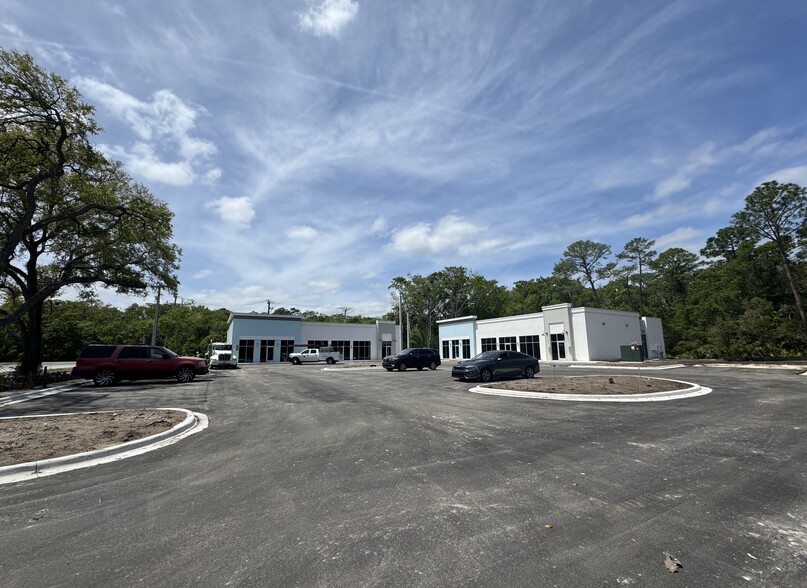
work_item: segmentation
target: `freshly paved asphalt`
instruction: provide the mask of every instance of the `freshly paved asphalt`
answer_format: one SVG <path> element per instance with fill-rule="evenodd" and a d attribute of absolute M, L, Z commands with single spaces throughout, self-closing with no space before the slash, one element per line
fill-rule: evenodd
<path fill-rule="evenodd" d="M 0 487 L 0 583 L 4 586 L 502 586 L 798 586 L 807 578 L 807 383 L 796 371 L 686 368 L 647 375 L 697 382 L 715 390 L 706 396 L 660 403 L 620 404 L 561 402 L 484 396 L 468 393 L 469 384 L 452 381 L 448 369 L 386 373 L 382 369 L 325 371 L 319 366 L 248 366 L 233 372 L 216 372 L 191 384 L 128 383 L 109 389 L 84 388 L 0 409 L 0 415 L 171 406 L 208 414 L 210 428 L 171 446 L 126 460 Z M 677 558 L 684 568 L 673 576 L 663 566 L 665 551 Z M 556 368 L 557 375 L 597 373 L 595 369 Z"/>

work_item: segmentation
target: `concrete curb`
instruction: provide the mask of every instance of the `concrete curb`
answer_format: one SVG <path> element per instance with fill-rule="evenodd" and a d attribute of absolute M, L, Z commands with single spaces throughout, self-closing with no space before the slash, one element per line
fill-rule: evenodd
<path fill-rule="evenodd" d="M 148 410 L 170 410 L 184 412 L 187 418 L 170 429 L 150 436 L 113 446 L 87 452 L 43 460 L 0 467 L 0 484 L 15 482 L 41 476 L 48 475 L 122 459 L 157 449 L 173 443 L 189 435 L 205 429 L 209 423 L 206 415 L 179 408 L 157 408 Z M 91 413 L 70 413 L 8 417 L 0 420 L 27 418 L 50 418 L 70 414 L 97 414 L 103 412 L 121 412 L 119 411 L 95 411 Z"/>
<path fill-rule="evenodd" d="M 479 394 L 546 400 L 553 400 L 583 402 L 619 402 L 623 403 L 634 402 L 648 402 L 674 400 L 695 397 L 711 393 L 713 389 L 688 382 L 677 380 L 668 380 L 688 385 L 685 389 L 672 391 L 642 394 L 620 395 L 589 395 L 544 393 L 498 389 L 481 386 L 476 386 L 468 391 Z"/>
<path fill-rule="evenodd" d="M 601 364 L 596 362 L 584 363 L 575 362 L 567 367 L 576 368 L 624 370 L 651 371 L 657 371 L 682 368 L 687 367 L 683 364 L 677 364 L 661 365 L 657 366 L 641 364 L 622 365 L 608 364 Z M 548 365 L 552 365 L 551 361 Z"/>

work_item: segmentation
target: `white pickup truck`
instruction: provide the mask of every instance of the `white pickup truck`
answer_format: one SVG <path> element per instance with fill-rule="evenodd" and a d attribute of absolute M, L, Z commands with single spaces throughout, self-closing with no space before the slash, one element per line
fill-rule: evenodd
<path fill-rule="evenodd" d="M 289 360 L 292 364 L 297 365 L 304 363 L 321 362 L 323 361 L 330 365 L 342 360 L 342 355 L 340 351 L 335 351 L 329 348 L 324 348 L 320 349 L 307 349 L 297 353 L 290 353 Z"/>
<path fill-rule="evenodd" d="M 237 368 L 237 357 L 233 355 L 232 344 L 223 342 L 211 342 L 208 347 L 208 361 L 210 369 L 227 368 Z"/>

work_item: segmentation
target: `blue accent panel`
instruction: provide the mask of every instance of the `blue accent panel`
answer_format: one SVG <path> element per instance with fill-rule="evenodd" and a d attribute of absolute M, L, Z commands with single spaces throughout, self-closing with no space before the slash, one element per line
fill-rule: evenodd
<path fill-rule="evenodd" d="M 445 324 L 438 325 L 439 339 L 442 340 L 448 338 L 467 337 L 474 341 L 475 320 L 468 320 L 470 321 Z"/>

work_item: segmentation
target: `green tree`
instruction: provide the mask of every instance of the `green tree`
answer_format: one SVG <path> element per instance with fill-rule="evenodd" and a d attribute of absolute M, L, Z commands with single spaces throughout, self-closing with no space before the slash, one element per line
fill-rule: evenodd
<path fill-rule="evenodd" d="M 58 76 L 46 72 L 36 65 L 30 55 L 0 49 L 0 213 L 0 276 L 4 275 L 25 235 L 52 221 L 59 221 L 83 214 L 81 207 L 59 210 L 59 218 L 39 218 L 34 223 L 34 217 L 38 209 L 38 202 L 48 195 L 39 189 L 43 183 L 60 178 L 67 172 L 80 175 L 85 170 L 95 168 L 104 158 L 90 145 L 90 137 L 100 130 L 92 117 L 93 108 L 82 101 L 79 93 Z"/>
<path fill-rule="evenodd" d="M 611 248 L 607 244 L 586 240 L 578 240 L 569 245 L 563 254 L 562 258 L 555 266 L 553 274 L 559 277 L 578 277 L 581 282 L 588 284 L 591 290 L 595 304 L 601 307 L 601 301 L 596 286 L 596 282 L 610 278 L 616 266 L 616 262 L 606 262 L 607 258 L 612 254 Z"/>
<path fill-rule="evenodd" d="M 0 50 L 0 232 L 0 287 L 6 302 L 0 314 L 0 328 L 16 322 L 24 349 L 20 369 L 30 380 L 42 361 L 43 303 L 68 285 L 86 289 L 100 283 L 124 293 L 139 293 L 156 284 L 176 290 L 179 249 L 171 242 L 173 213 L 142 186 L 133 182 L 117 164 L 110 164 L 88 143 L 91 134 L 97 131 L 90 106 L 82 102 L 79 93 L 58 76 L 39 69 L 28 56 Z"/>
<path fill-rule="evenodd" d="M 583 288 L 578 281 L 566 277 L 553 274 L 547 277 L 540 277 L 528 280 L 516 281 L 509 293 L 504 314 L 524 314 L 540 312 L 543 306 L 565 303 L 570 303 L 574 300 L 582 300 L 586 298 Z"/>
<path fill-rule="evenodd" d="M 655 240 L 649 240 L 643 237 L 637 237 L 625 244 L 623 251 L 617 254 L 618 259 L 629 262 L 629 264 L 623 268 L 626 274 L 628 283 L 632 281 L 638 285 L 638 312 L 643 315 L 644 277 L 645 271 L 650 261 L 655 257 L 656 253 L 652 248 L 655 244 Z"/>
<path fill-rule="evenodd" d="M 750 240 L 751 234 L 748 230 L 742 227 L 734 226 L 718 229 L 716 236 L 708 238 L 704 247 L 700 252 L 702 256 L 709 258 L 719 258 L 726 261 L 731 261 L 736 257 L 742 244 Z"/>
<path fill-rule="evenodd" d="M 758 186 L 751 194 L 746 197 L 744 209 L 734 214 L 732 219 L 734 228 L 749 231 L 757 241 L 767 240 L 775 244 L 783 270 L 806 336 L 807 336 L 807 318 L 795 274 L 793 257 L 800 245 L 805 226 L 807 210 L 807 188 L 792 183 L 780 184 L 774 180 Z"/>
<path fill-rule="evenodd" d="M 468 314 L 477 316 L 479 320 L 504 316 L 506 313 L 506 309 L 509 297 L 507 288 L 499 283 L 495 280 L 489 280 L 480 275 L 474 274 L 471 278 Z M 454 318 L 449 316 L 444 316 L 440 318 Z"/>

